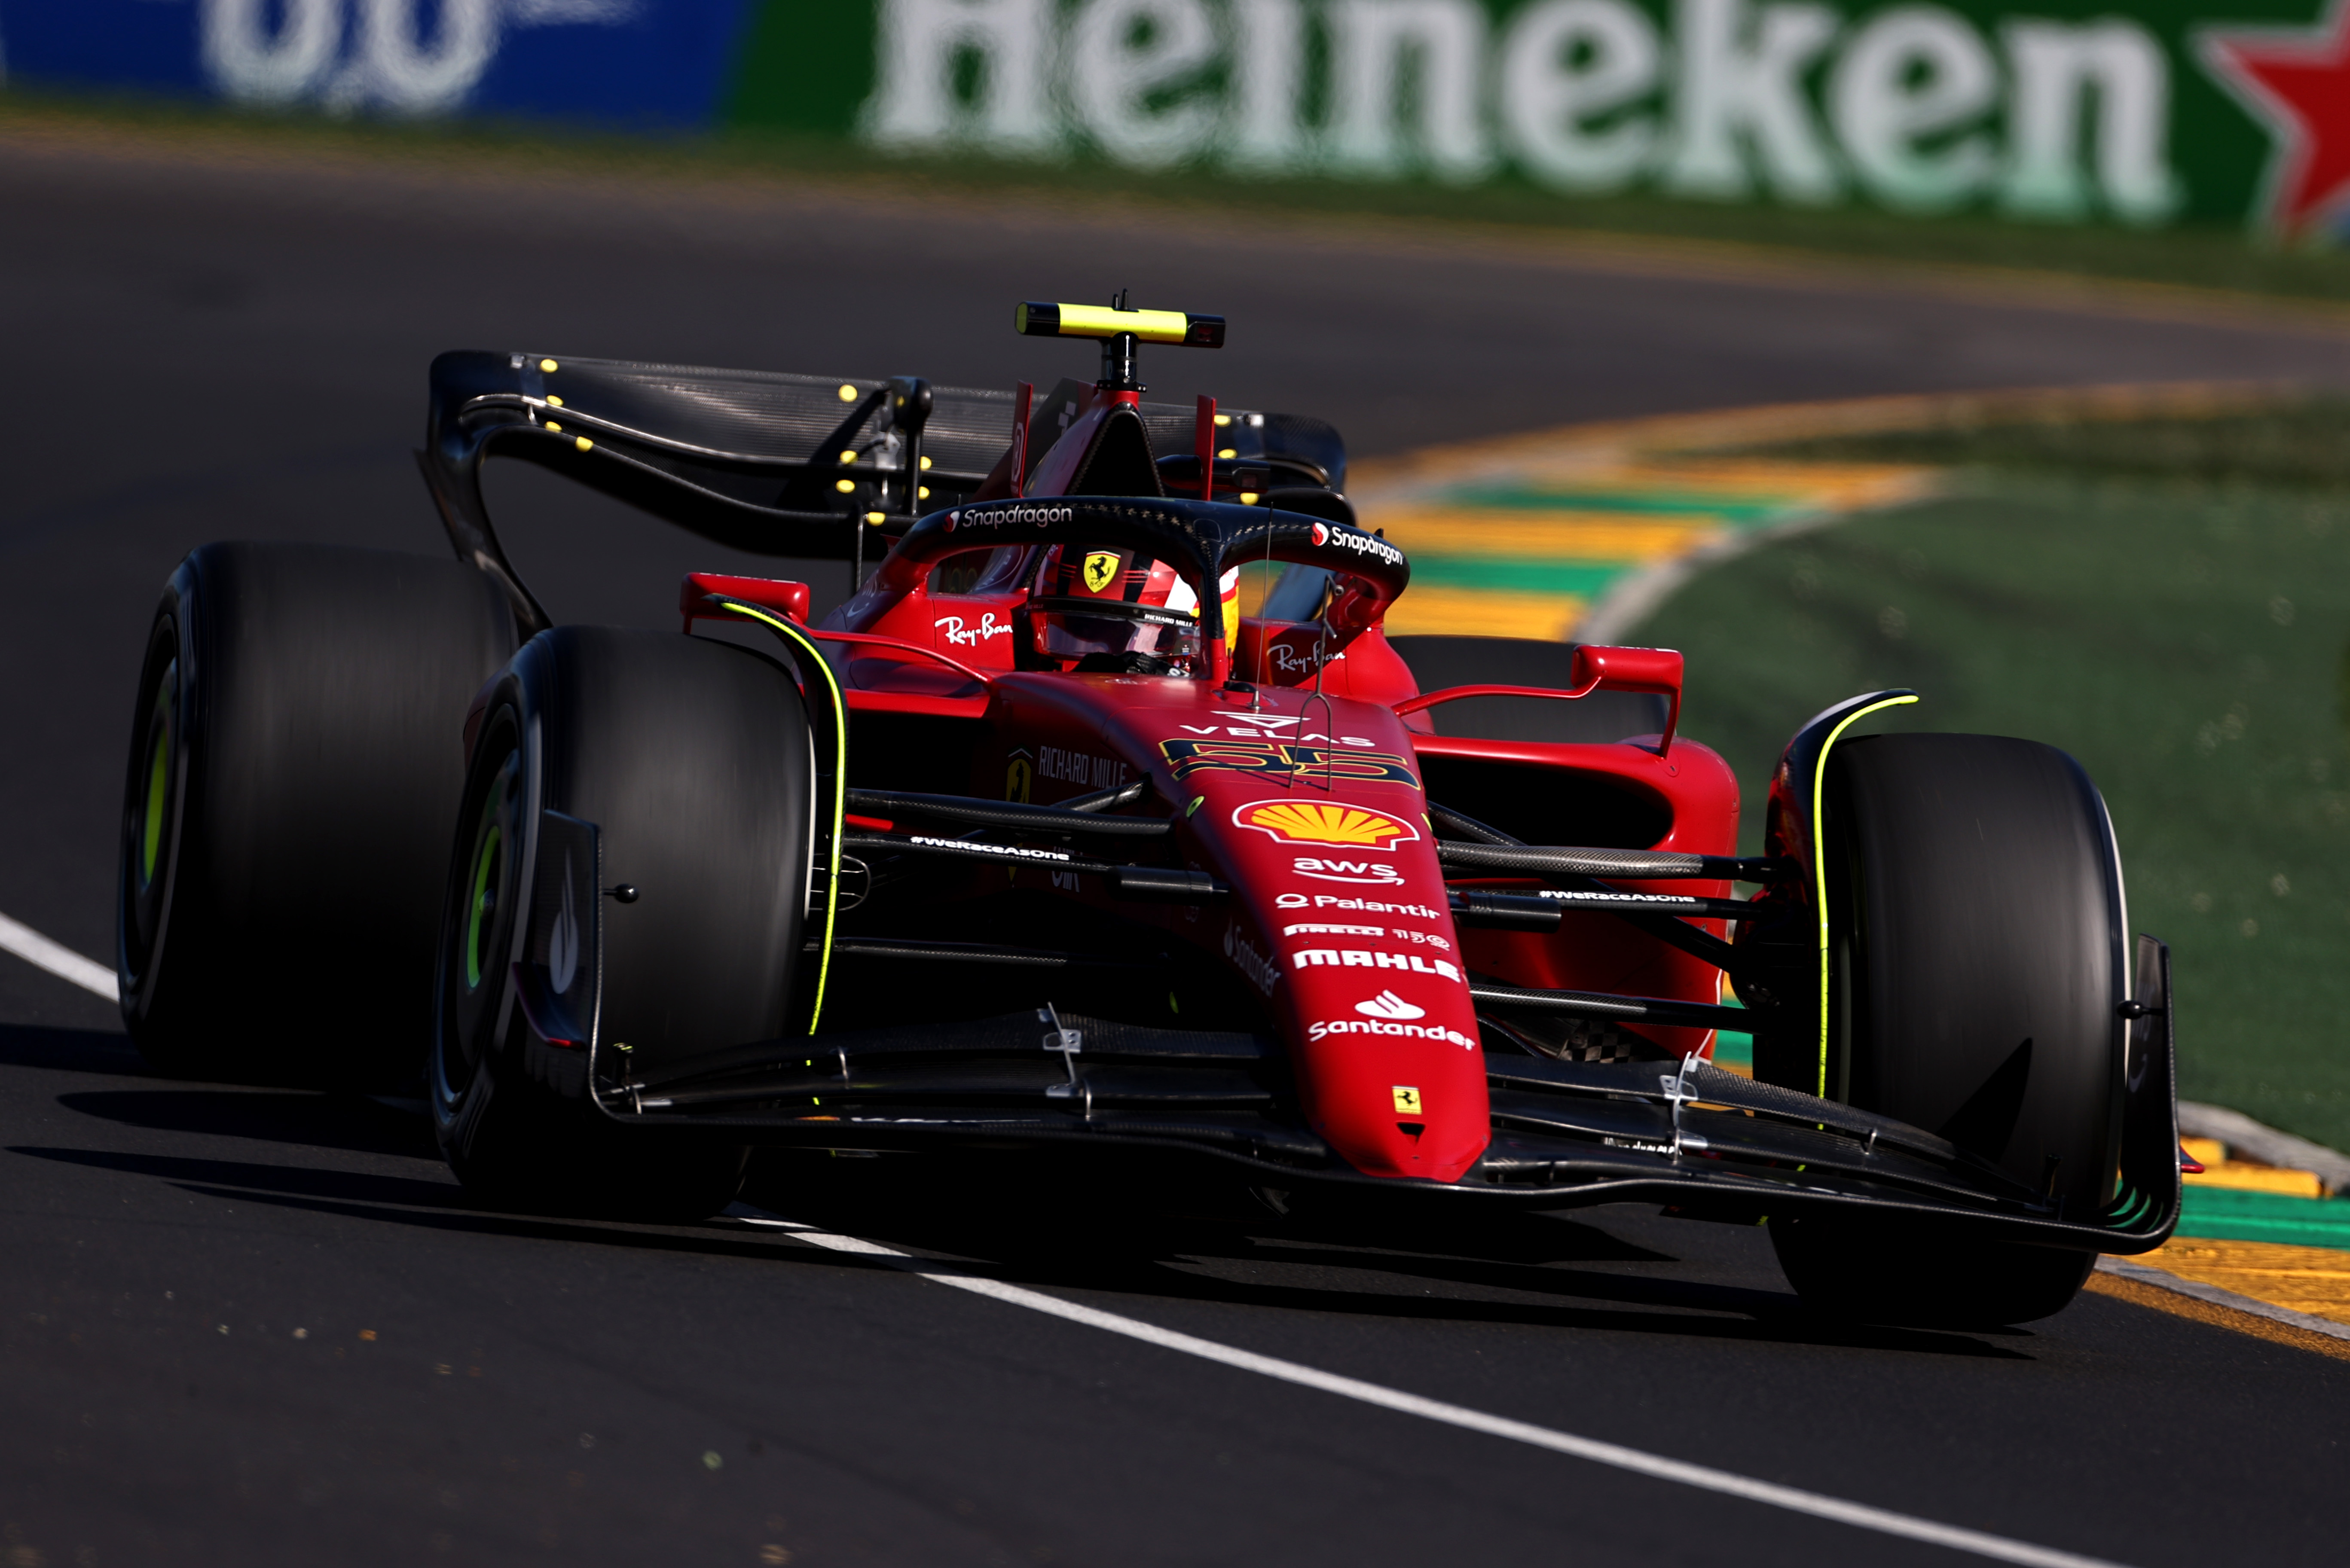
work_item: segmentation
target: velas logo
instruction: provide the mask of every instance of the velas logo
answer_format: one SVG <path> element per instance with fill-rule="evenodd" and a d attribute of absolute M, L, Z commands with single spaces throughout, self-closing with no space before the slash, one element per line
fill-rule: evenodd
<path fill-rule="evenodd" d="M 2299 239 L 2329 219 L 2350 217 L 2350 0 L 2336 0 L 2325 19 L 2314 28 L 2200 29 L 2196 37 L 2206 67 L 2271 133 L 2273 149 L 2259 195 L 2256 219 L 2279 238 Z"/>
<path fill-rule="evenodd" d="M 1398 844 L 1418 841 L 1419 835 L 1407 823 L 1376 811 L 1335 803 L 1267 798 L 1239 806 L 1231 818 L 1236 826 L 1260 831 L 1282 843 L 1323 845 L 1388 852 Z"/>

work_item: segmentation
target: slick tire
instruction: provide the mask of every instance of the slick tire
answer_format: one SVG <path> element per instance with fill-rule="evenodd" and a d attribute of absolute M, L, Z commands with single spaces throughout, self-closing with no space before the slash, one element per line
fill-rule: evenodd
<path fill-rule="evenodd" d="M 383 551 L 290 544 L 212 543 L 190 554 L 169 579 L 151 625 L 133 713 L 120 830 L 116 959 L 121 1008 L 130 1036 L 151 1064 L 168 1073 L 413 1091 L 430 1032 L 432 970 L 447 837 L 464 778 L 463 725 L 469 700 L 514 652 L 516 628 L 505 601 L 484 575 L 459 564 Z"/>
<path fill-rule="evenodd" d="M 534 639 L 499 677 L 480 711 L 443 899 L 428 1094 L 442 1155 L 467 1190 L 484 1204 L 510 1209 L 676 1221 L 703 1218 L 731 1202 L 743 1180 L 748 1148 L 691 1133 L 627 1126 L 597 1101 L 593 1089 L 674 1068 L 707 1052 L 781 1035 L 791 1014 L 806 899 L 813 804 L 812 747 L 799 690 L 777 663 L 737 646 L 671 634 L 561 627 Z M 600 897 L 600 1000 L 592 1045 L 556 1053 L 535 1042 L 515 985 L 538 877 L 533 823 L 545 811 L 595 824 L 604 888 L 632 888 L 633 902 Z M 569 1076 L 533 1065 L 532 1052 L 578 1061 Z"/>
<path fill-rule="evenodd" d="M 2091 1222 L 2113 1199 L 2121 1121 L 2130 960 L 2119 859 L 2105 805 L 2082 767 L 2065 753 L 2032 741 L 1953 733 L 1859 738 L 1832 752 L 1825 782 L 1824 834 L 1830 911 L 1827 1096 L 1932 1131 L 2054 1202 L 2062 1219 Z M 1808 1303 L 1837 1315 L 1885 1323 L 1959 1326 L 2026 1322 L 2062 1310 L 2087 1278 L 2090 1253 L 1920 1234 L 1915 1227 L 1814 1218 L 1771 1225 L 1773 1244 L 1791 1282 Z"/>

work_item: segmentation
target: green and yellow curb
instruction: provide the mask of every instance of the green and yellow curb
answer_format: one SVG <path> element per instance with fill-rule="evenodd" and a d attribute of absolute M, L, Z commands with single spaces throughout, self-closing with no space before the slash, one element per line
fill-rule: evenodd
<path fill-rule="evenodd" d="M 1804 461 L 1752 450 L 1826 438 L 2049 421 L 2074 421 L 2217 415 L 2272 401 L 2285 389 L 2261 382 L 2191 382 L 1895 397 L 1785 405 L 1575 426 L 1479 442 L 1457 443 L 1355 464 L 1351 489 L 1359 519 L 1404 548 L 1412 562 L 1412 587 L 1387 618 L 1389 632 L 1610 641 L 1630 633 L 1690 575 L 1761 544 L 1851 514 L 1929 499 L 1943 487 L 1942 471 L 1920 465 Z"/>

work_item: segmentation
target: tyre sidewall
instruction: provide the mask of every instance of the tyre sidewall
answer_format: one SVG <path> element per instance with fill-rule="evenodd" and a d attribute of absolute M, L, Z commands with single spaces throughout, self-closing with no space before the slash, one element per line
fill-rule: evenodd
<path fill-rule="evenodd" d="M 195 857 L 184 852 L 184 822 L 192 733 L 189 695 L 200 687 L 192 564 L 183 562 L 170 579 L 152 619 L 136 696 L 128 746 L 117 884 L 116 968 L 120 1004 L 127 1031 L 142 1053 L 159 1066 L 176 1067 L 194 1054 L 186 1048 L 187 1023 L 203 1009 L 203 979 L 212 969 L 199 950 L 203 923 L 192 922 L 181 940 L 172 918 L 182 883 L 202 876 Z M 159 854 L 151 876 L 141 877 L 142 848 L 150 811 L 150 741 L 162 684 L 168 677 L 172 689 L 164 716 L 169 780 L 161 815 Z M 184 961 L 172 967 L 172 984 L 164 983 L 167 956 L 175 956 L 188 949 Z"/>
<path fill-rule="evenodd" d="M 2065 1219 L 2091 1220 L 2112 1198 L 2125 1079 L 2126 1023 L 2117 1012 L 2131 982 L 2118 863 L 2104 804 L 2077 762 L 2055 748 L 2002 736 L 1907 734 L 1866 737 L 1836 749 L 1828 776 L 1831 924 L 1838 938 L 1831 981 L 1833 1097 L 1944 1136 L 2022 1182 L 2062 1200 Z"/>
<path fill-rule="evenodd" d="M 622 1126 L 586 1091 L 592 1075 L 532 1073 L 510 977 L 527 943 L 542 812 L 556 811 L 598 825 L 603 883 L 629 882 L 639 894 L 629 906 L 604 899 L 593 1082 L 612 1085 L 625 1073 L 782 1033 L 789 1018 L 806 906 L 810 755 L 801 700 L 778 665 L 745 649 L 706 640 L 595 628 L 557 628 L 527 644 L 489 690 L 453 835 L 436 959 L 430 1097 L 442 1154 L 471 1191 L 487 1200 L 538 1210 L 693 1219 L 723 1206 L 739 1184 L 748 1149 L 699 1136 Z M 460 1021 L 460 936 L 472 902 L 477 816 L 510 745 L 519 750 L 522 853 L 508 863 L 493 1022 L 484 1048 L 470 1062 L 451 1045 Z"/>

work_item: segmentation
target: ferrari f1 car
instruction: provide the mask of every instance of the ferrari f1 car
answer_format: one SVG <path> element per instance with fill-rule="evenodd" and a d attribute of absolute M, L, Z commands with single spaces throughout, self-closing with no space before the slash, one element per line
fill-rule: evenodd
<path fill-rule="evenodd" d="M 1319 1194 L 1440 1227 L 1463 1205 L 1659 1204 L 1695 1217 L 1766 1224 L 1793 1285 L 1820 1309 L 1882 1322 L 2016 1322 L 2058 1310 L 2101 1251 L 2143 1251 L 2168 1235 L 2179 1203 L 2167 950 L 2128 932 L 2116 840 L 2097 790 L 2063 752 L 2022 739 L 1855 730 L 1911 692 L 1877 691 L 1832 705 L 1794 735 L 1770 784 L 1762 856 L 1738 855 L 1738 787 L 1722 758 L 1678 732 L 1683 659 L 1662 649 L 1385 635 L 1410 572 L 1402 550 L 1356 523 L 1338 432 L 1312 418 L 1142 400 L 1140 346 L 1220 347 L 1221 317 L 1032 302 L 1019 331 L 1099 342 L 1097 379 L 1003 391 L 472 351 L 435 361 L 422 471 L 459 562 L 340 548 L 211 544 L 181 563 L 152 622 L 137 701 L 122 825 L 118 967 L 128 1029 L 154 1063 L 185 1072 L 423 1080 L 442 1150 L 468 1189 L 494 1204 L 698 1218 L 731 1201 L 753 1147 L 1152 1157 L 1282 1203 Z M 500 545 L 481 483 L 492 454 L 536 462 L 736 550 L 849 565 L 847 598 L 817 618 L 806 581 L 695 573 L 678 590 L 682 633 L 554 624 Z M 1721 1030 L 1753 1036 L 1752 1076 L 1711 1063 Z"/>

